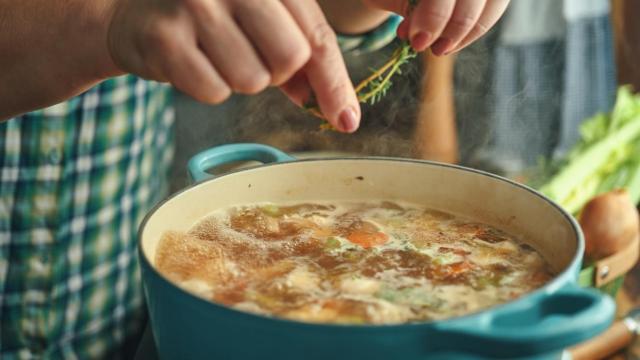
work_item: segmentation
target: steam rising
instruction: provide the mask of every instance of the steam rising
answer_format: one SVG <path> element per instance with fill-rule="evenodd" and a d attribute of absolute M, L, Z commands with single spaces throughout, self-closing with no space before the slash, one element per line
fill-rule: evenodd
<path fill-rule="evenodd" d="M 404 66 L 402 74 L 394 76 L 392 87 L 379 103 L 373 105 L 363 104 L 361 127 L 354 135 L 319 130 L 321 120 L 294 105 L 277 89 L 270 89 L 256 96 L 237 96 L 221 106 L 196 108 L 182 97 L 178 100 L 178 116 L 176 136 L 178 150 L 172 174 L 172 190 L 177 190 L 189 184 L 185 170 L 186 163 L 191 156 L 210 147 L 229 142 L 255 142 L 268 144 L 289 152 L 324 152 L 376 156 L 415 157 L 422 139 L 416 138 L 415 131 L 418 109 L 420 105 L 422 78 L 430 75 L 429 69 L 423 68 L 423 58 L 419 55 Z M 494 69 L 494 50 L 499 31 L 494 30 L 456 55 L 454 81 L 454 90 L 460 164 L 500 172 L 477 155 L 484 154 L 495 156 L 488 151 L 494 147 L 499 131 L 496 127 L 496 104 L 494 96 L 494 73 L 501 69 Z M 369 75 L 369 68 L 378 66 L 388 58 L 398 44 L 393 44 L 375 53 L 359 55 L 345 55 L 352 79 L 357 82 Z M 546 122 L 528 121 L 515 112 L 509 120 L 511 126 L 522 129 L 526 133 L 540 133 L 545 130 Z M 511 152 L 517 156 L 527 153 L 531 144 L 520 140 L 518 134 L 510 134 L 521 149 Z M 524 90 L 512 95 L 511 101 L 514 108 L 528 99 Z M 424 119 L 428 121 L 439 121 L 439 119 Z"/>
<path fill-rule="evenodd" d="M 385 156 L 397 156 L 408 157 L 412 155 L 413 141 L 413 130 L 420 89 L 422 59 L 416 58 L 404 66 L 403 73 L 392 78 L 393 86 L 381 101 L 373 105 L 362 104 L 362 119 L 360 128 L 355 134 L 347 135 L 331 131 L 318 130 L 321 120 L 305 112 L 291 103 L 281 92 L 273 88 L 259 96 L 248 99 L 245 109 L 236 128 L 236 137 L 241 141 L 254 141 L 272 145 L 290 152 L 305 151 L 317 151 L 346 152 L 355 154 Z M 357 56 L 345 56 L 354 83 L 367 76 L 371 67 L 376 67 L 385 61 L 397 45 L 393 44 L 376 53 Z"/>
<path fill-rule="evenodd" d="M 294 105 L 276 89 L 271 89 L 258 96 L 247 99 L 246 106 L 234 131 L 234 138 L 240 141 L 253 141 L 269 144 L 291 152 L 316 151 L 346 152 L 360 155 L 414 157 L 420 140 L 414 137 L 417 113 L 421 95 L 422 76 L 429 76 L 429 69 L 423 68 L 423 60 L 420 55 L 405 66 L 403 73 L 394 77 L 393 86 L 381 101 L 373 105 L 363 104 L 361 128 L 354 134 L 346 135 L 330 131 L 319 131 L 320 119 L 306 113 Z M 455 104 L 462 164 L 473 164 L 475 154 L 490 144 L 494 130 L 493 122 L 494 110 L 492 75 L 493 48 L 496 36 L 495 31 L 458 54 L 456 60 L 454 84 Z M 345 57 L 354 83 L 368 75 L 369 69 L 385 61 L 397 45 L 393 44 L 376 53 Z"/>
<path fill-rule="evenodd" d="M 499 43 L 502 29 L 500 22 L 491 31 L 455 56 L 454 93 L 460 164 L 504 174 L 511 162 L 516 173 L 535 166 L 540 157 L 551 157 L 562 137 L 563 107 L 565 75 L 564 40 L 545 44 L 544 53 L 539 64 L 526 64 L 524 59 L 517 60 L 512 68 L 496 68 L 497 57 L 509 47 Z M 319 130 L 320 120 L 294 105 L 277 89 L 270 89 L 257 96 L 233 98 L 215 121 L 221 131 L 208 131 L 202 125 L 213 126 L 211 121 L 179 119 L 177 135 L 178 145 L 177 170 L 173 174 L 183 174 L 186 158 L 209 147 L 228 142 L 256 142 L 268 144 L 290 152 L 344 152 L 356 155 L 415 157 L 421 141 L 415 134 L 417 114 L 420 105 L 422 78 L 429 75 L 429 69 L 424 69 L 422 56 L 418 56 L 405 65 L 403 73 L 392 78 L 393 86 L 378 104 L 363 104 L 361 127 L 354 135 Z M 354 84 L 366 77 L 372 68 L 385 62 L 398 44 L 393 44 L 375 53 L 357 55 L 347 54 L 346 59 Z M 180 127 L 197 129 L 181 132 Z M 423 119 L 427 121 L 439 121 L 439 119 Z M 193 136 L 204 139 L 194 141 Z"/>

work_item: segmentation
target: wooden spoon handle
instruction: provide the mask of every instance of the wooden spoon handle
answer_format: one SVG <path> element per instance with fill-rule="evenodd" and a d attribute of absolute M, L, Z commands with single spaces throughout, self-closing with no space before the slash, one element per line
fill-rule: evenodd
<path fill-rule="evenodd" d="M 571 355 L 573 360 L 589 360 L 602 359 L 623 348 L 630 344 L 634 337 L 634 335 L 623 321 L 617 321 L 610 328 L 600 335 L 583 343 L 577 345 L 569 349 Z"/>

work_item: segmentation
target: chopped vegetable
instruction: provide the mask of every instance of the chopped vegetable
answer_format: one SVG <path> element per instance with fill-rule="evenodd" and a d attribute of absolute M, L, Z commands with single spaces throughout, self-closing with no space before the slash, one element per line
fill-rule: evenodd
<path fill-rule="evenodd" d="M 461 261 L 463 262 L 460 262 L 448 265 L 447 268 L 448 272 L 453 275 L 457 275 L 467 271 L 471 269 L 472 267 L 470 263 L 466 261 Z"/>
<path fill-rule="evenodd" d="M 261 207 L 260 208 L 261 211 L 268 216 L 277 217 L 280 215 L 280 208 L 277 206 L 272 204 L 268 204 Z"/>
<path fill-rule="evenodd" d="M 354 261 L 358 260 L 360 256 L 358 252 L 353 249 L 348 249 L 342 254 L 343 258 L 349 261 Z"/>
<path fill-rule="evenodd" d="M 324 247 L 327 249 L 331 250 L 332 249 L 337 249 L 341 247 L 341 243 L 340 240 L 335 237 L 330 237 L 326 239 Z"/>
<path fill-rule="evenodd" d="M 440 280 L 454 278 L 463 275 L 470 270 L 473 269 L 473 264 L 468 261 L 464 260 L 457 262 L 444 265 L 440 265 L 436 262 L 433 262 L 433 265 L 437 265 L 433 269 L 433 274 L 436 278 Z"/>
<path fill-rule="evenodd" d="M 388 235 L 383 232 L 372 232 L 368 231 L 356 230 L 348 235 L 347 238 L 352 243 L 359 245 L 364 248 L 369 248 L 384 244 L 388 241 L 389 238 Z"/>
<path fill-rule="evenodd" d="M 479 276 L 476 280 L 475 278 L 475 288 L 480 289 L 485 289 L 485 288 L 490 286 L 492 287 L 496 287 L 500 285 L 502 278 L 503 277 L 498 275 L 492 276 L 487 275 L 483 276 Z"/>
<path fill-rule="evenodd" d="M 447 265 L 459 262 L 462 260 L 465 255 L 461 255 L 453 251 L 439 250 L 443 247 L 441 247 L 431 260 L 434 264 L 439 265 Z M 446 249 L 448 248 L 443 248 Z"/>

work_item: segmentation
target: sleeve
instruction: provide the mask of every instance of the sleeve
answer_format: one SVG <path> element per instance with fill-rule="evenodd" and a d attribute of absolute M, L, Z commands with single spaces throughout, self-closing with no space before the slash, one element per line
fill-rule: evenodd
<path fill-rule="evenodd" d="M 392 42 L 396 37 L 397 28 L 403 19 L 400 15 L 392 14 L 386 21 L 376 28 L 364 34 L 352 35 L 338 34 L 338 42 L 343 52 L 362 53 L 375 51 L 382 48 Z"/>

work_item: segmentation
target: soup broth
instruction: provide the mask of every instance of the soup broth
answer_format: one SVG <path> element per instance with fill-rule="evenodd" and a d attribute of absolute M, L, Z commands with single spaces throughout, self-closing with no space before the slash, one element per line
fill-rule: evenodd
<path fill-rule="evenodd" d="M 307 322 L 359 324 L 388 324 L 437 320 L 466 314 L 514 299 L 543 285 L 554 275 L 540 254 L 526 242 L 491 226 L 413 204 L 380 201 L 376 202 L 318 202 L 280 205 L 266 204 L 233 207 L 217 211 L 196 224 L 188 232 L 166 232 L 160 241 L 155 260 L 156 267 L 165 276 L 187 290 L 211 301 L 243 311 Z"/>

